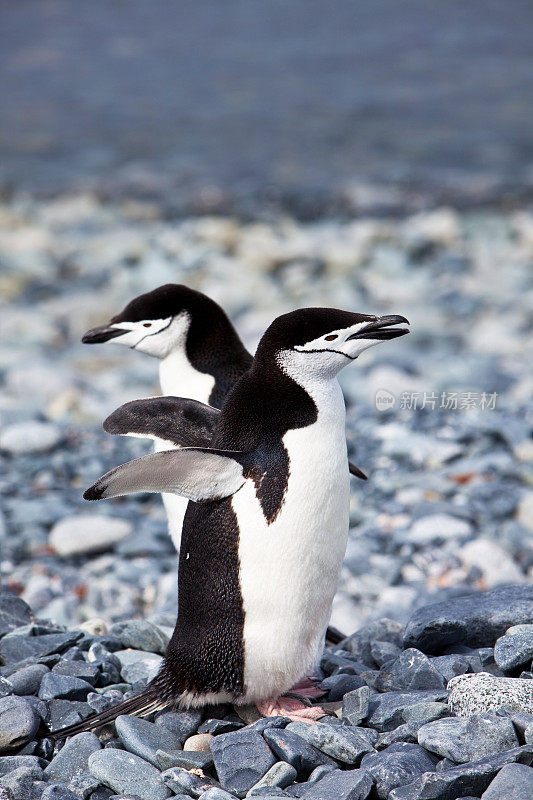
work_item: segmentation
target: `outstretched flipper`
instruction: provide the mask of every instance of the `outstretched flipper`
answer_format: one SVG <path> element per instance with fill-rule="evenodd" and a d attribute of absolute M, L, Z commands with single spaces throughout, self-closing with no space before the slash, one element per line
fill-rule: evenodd
<path fill-rule="evenodd" d="M 349 470 L 350 474 L 363 480 L 367 480 L 368 476 L 359 468 L 351 462 L 349 460 Z"/>
<path fill-rule="evenodd" d="M 192 399 L 169 396 L 146 398 L 126 403 L 112 413 L 103 423 L 103 427 L 106 432 L 116 435 L 127 435 L 160 440 L 168 442 L 175 447 L 209 447 L 220 414 L 219 410 Z"/>
<path fill-rule="evenodd" d="M 97 500 L 140 492 L 166 492 L 180 495 L 194 501 L 218 500 L 232 495 L 242 487 L 245 481 L 241 459 L 245 454 L 238 451 L 228 451 L 204 448 L 184 448 L 175 450 L 157 452 L 126 463 L 108 472 L 92 485 L 83 495 L 86 500 Z"/>

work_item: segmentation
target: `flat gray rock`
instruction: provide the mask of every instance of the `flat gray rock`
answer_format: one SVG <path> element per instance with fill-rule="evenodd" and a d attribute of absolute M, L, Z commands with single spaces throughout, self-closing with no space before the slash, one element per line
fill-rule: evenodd
<path fill-rule="evenodd" d="M 447 684 L 450 691 L 448 701 L 451 711 L 455 714 L 461 716 L 468 716 L 485 711 L 490 711 L 505 707 L 522 712 L 533 713 L 533 681 L 519 678 L 497 677 L 484 672 L 471 675 L 462 675 L 454 678 Z"/>
<path fill-rule="evenodd" d="M 118 716 L 115 722 L 116 731 L 126 749 L 158 767 L 160 767 L 156 752 L 160 750 L 165 752 L 179 750 L 180 742 L 177 736 L 164 727 L 134 716 Z M 169 764 L 167 768 L 174 765 Z"/>
<path fill-rule="evenodd" d="M 512 671 L 520 667 L 524 668 L 530 666 L 533 659 L 533 625 L 531 626 L 520 626 L 523 628 L 529 628 L 529 630 L 510 634 L 508 633 L 496 641 L 494 648 L 494 659 L 499 668 L 505 671 Z"/>
<path fill-rule="evenodd" d="M 387 800 L 390 792 L 397 787 L 410 783 L 423 773 L 435 771 L 436 759 L 427 753 L 423 748 L 416 744 L 403 742 L 390 745 L 387 749 L 377 753 L 366 754 L 361 763 L 361 768 L 367 770 L 375 780 L 377 797 L 381 800 Z"/>
<path fill-rule="evenodd" d="M 21 697 L 11 696 L 0 699 L 0 753 L 6 753 L 19 747 L 33 738 L 37 731 L 39 724 L 39 717 L 31 704 Z"/>
<path fill-rule="evenodd" d="M 434 721 L 424 725 L 418 730 L 418 742 L 427 750 L 444 758 L 448 758 L 457 763 L 463 763 L 479 760 L 494 753 L 498 753 L 515 748 L 519 745 L 512 721 L 506 717 L 500 717 L 493 713 L 484 712 L 467 718 L 459 717 L 450 717 Z"/>
<path fill-rule="evenodd" d="M 165 655 L 169 639 L 157 626 L 146 620 L 127 620 L 129 621 L 119 622 L 112 625 L 109 631 L 109 635 L 114 636 L 120 640 L 124 648 L 130 648 Z"/>
<path fill-rule="evenodd" d="M 530 800 L 533 796 L 533 767 L 522 764 L 516 764 L 512 763 L 503 767 L 491 783 L 488 788 L 482 795 L 482 800 Z"/>
<path fill-rule="evenodd" d="M 381 732 L 391 731 L 403 722 L 403 712 L 405 708 L 422 702 L 446 700 L 448 692 L 444 690 L 437 690 L 416 691 L 408 692 L 390 692 L 383 694 L 377 694 L 372 696 L 369 703 L 369 709 L 366 724 Z"/>
<path fill-rule="evenodd" d="M 84 634 L 80 631 L 75 631 L 53 634 L 45 634 L 34 636 L 6 635 L 0 641 L 0 659 L 6 664 L 16 663 L 28 657 L 38 658 L 55 653 L 62 653 L 76 643 Z"/>
<path fill-rule="evenodd" d="M 356 727 L 332 725 L 319 722 L 313 725 L 300 722 L 294 722 L 289 724 L 285 730 L 295 733 L 304 739 L 311 745 L 331 757 L 342 763 L 353 766 L 359 764 L 363 756 L 374 751 L 371 739 L 364 731 Z"/>
<path fill-rule="evenodd" d="M 163 783 L 159 770 L 141 758 L 131 753 L 116 749 L 109 748 L 95 752 L 89 757 L 88 764 L 91 774 L 106 786 L 118 794 L 130 794 L 144 800 L 165 800 L 172 794 L 169 788 Z"/>
<path fill-rule="evenodd" d="M 533 586 L 512 586 L 431 604 L 417 610 L 407 624 L 404 635 L 404 644 L 406 648 L 413 647 L 430 654 L 439 654 L 448 646 L 459 643 L 473 647 L 493 646 L 495 642 L 512 625 L 531 622 L 533 618 Z"/>
<path fill-rule="evenodd" d="M 132 684 L 142 680 L 151 680 L 156 676 L 163 661 L 162 656 L 140 650 L 121 650 L 114 653 L 119 659 L 121 663 L 121 674 L 124 681 Z"/>
<path fill-rule="evenodd" d="M 380 692 L 438 689 L 444 689 L 444 679 L 440 673 L 425 654 L 414 648 L 409 648 L 401 653 L 398 657 L 382 666 L 376 681 L 376 687 Z"/>
<path fill-rule="evenodd" d="M 0 594 L 0 637 L 1 637 L 15 629 L 31 622 L 31 609 L 22 599 L 10 594 Z"/>
<path fill-rule="evenodd" d="M 300 796 L 309 800 L 366 800 L 369 796 L 373 786 L 373 779 L 367 771 L 362 769 L 356 769 L 347 771 L 333 770 L 318 781 L 309 785 Z"/>
<path fill-rule="evenodd" d="M 45 770 L 45 774 L 48 778 L 60 780 L 69 781 L 77 775 L 88 770 L 88 761 L 91 754 L 100 750 L 102 746 L 98 738 L 94 733 L 88 732 L 82 732 L 68 739 L 62 748 L 52 760 Z"/>
<path fill-rule="evenodd" d="M 277 760 L 261 734 L 248 728 L 216 736 L 210 744 L 216 770 L 221 784 L 223 788 L 239 797 L 243 797 L 266 773 Z"/>

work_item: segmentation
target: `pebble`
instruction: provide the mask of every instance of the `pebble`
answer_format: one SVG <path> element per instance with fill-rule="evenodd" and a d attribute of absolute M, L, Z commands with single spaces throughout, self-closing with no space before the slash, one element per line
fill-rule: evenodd
<path fill-rule="evenodd" d="M 358 766 L 362 758 L 366 754 L 374 751 L 372 737 L 366 730 L 348 726 L 334 726 L 318 722 L 314 725 L 298 722 L 293 722 L 286 727 L 284 733 L 291 732 L 302 738 L 311 745 L 337 761 L 353 766 Z"/>
<path fill-rule="evenodd" d="M 467 521 L 447 514 L 433 514 L 424 516 L 414 522 L 406 535 L 407 540 L 414 544 L 421 545 L 427 545 L 434 542 L 444 542 L 448 540 L 464 540 L 470 538 L 472 531 L 472 527 Z"/>
<path fill-rule="evenodd" d="M 405 708 L 402 713 L 402 717 L 406 723 L 411 723 L 420 727 L 425 724 L 442 718 L 448 716 L 450 712 L 447 704 L 436 702 L 421 702 Z"/>
<path fill-rule="evenodd" d="M 120 660 L 121 666 L 121 674 L 123 679 L 130 684 L 134 684 L 140 681 L 148 681 L 153 679 L 157 674 L 163 661 L 162 656 L 150 653 L 140 650 L 120 650 L 114 654 Z"/>
<path fill-rule="evenodd" d="M 39 767 L 35 766 L 29 767 L 21 767 L 13 771 L 0 779 L 0 787 L 8 790 L 10 800 L 31 800 L 33 794 L 32 789 L 35 782 L 42 780 L 43 772 Z"/>
<path fill-rule="evenodd" d="M 88 732 L 83 732 L 70 737 L 45 769 L 44 773 L 47 778 L 69 781 L 77 775 L 88 770 L 88 760 L 91 754 L 100 750 L 102 746 L 98 738 L 94 733 Z"/>
<path fill-rule="evenodd" d="M 482 795 L 480 800 L 514 800 L 530 800 L 533 795 L 533 768 L 522 764 L 513 763 L 503 767 Z"/>
<path fill-rule="evenodd" d="M 212 741 L 211 750 L 216 770 L 222 787 L 242 798 L 266 773 L 275 763 L 276 759 L 264 738 L 258 732 L 245 728 L 241 730 L 219 735 Z"/>
<path fill-rule="evenodd" d="M 132 532 L 132 525 L 126 520 L 107 516 L 86 514 L 68 517 L 61 520 L 54 525 L 49 536 L 49 544 L 59 556 L 67 557 L 93 553 L 112 549 L 115 544 L 121 541 Z"/>
<path fill-rule="evenodd" d="M 188 796 L 200 797 L 206 789 L 212 785 L 212 782 L 208 779 L 179 767 L 173 767 L 161 773 L 161 778 L 167 786 L 171 788 L 174 794 L 184 794 Z"/>
<path fill-rule="evenodd" d="M 522 626 L 525 630 L 514 633 L 508 633 L 497 640 L 494 647 L 494 659 L 499 668 L 507 672 L 530 665 L 533 659 L 533 625 L 528 626 Z"/>
<path fill-rule="evenodd" d="M 183 743 L 183 751 L 200 752 L 210 752 L 211 742 L 214 738 L 212 734 L 208 733 L 200 733 L 202 734 L 197 734 L 190 737 Z"/>
<path fill-rule="evenodd" d="M 179 767 L 187 770 L 198 769 L 203 770 L 207 769 L 213 765 L 213 759 L 211 754 L 206 752 L 188 751 L 175 750 L 170 753 L 159 748 L 156 752 L 156 765 L 163 770 L 167 770 L 173 767 Z"/>
<path fill-rule="evenodd" d="M 403 712 L 407 707 L 427 701 L 440 701 L 447 698 L 447 690 L 419 690 L 410 692 L 388 692 L 384 694 L 372 696 L 369 703 L 369 711 L 366 723 L 380 732 L 384 732 L 392 730 L 403 722 Z"/>
<path fill-rule="evenodd" d="M 85 701 L 89 693 L 93 688 L 91 684 L 80 678 L 49 672 L 42 678 L 39 690 L 39 698 L 43 700 L 48 700 L 59 699 Z"/>
<path fill-rule="evenodd" d="M 13 696 L 0 698 L 0 754 L 6 753 L 19 747 L 33 738 L 37 731 L 39 724 L 39 717 L 30 703 L 24 698 Z"/>
<path fill-rule="evenodd" d="M 32 636 L 22 636 L 9 633 L 0 640 L 0 658 L 6 664 L 16 663 L 28 657 L 38 658 L 44 656 L 63 652 L 76 643 L 83 634 L 79 631 L 72 631 L 64 633 L 47 634 Z"/>
<path fill-rule="evenodd" d="M 381 752 L 365 755 L 361 763 L 361 768 L 368 771 L 375 780 L 377 796 L 380 800 L 387 800 L 390 792 L 397 787 L 410 783 L 421 774 L 434 771 L 436 759 L 432 758 L 423 748 L 416 744 L 402 742 L 391 745 Z"/>
<path fill-rule="evenodd" d="M 506 708 L 533 713 L 533 682 L 519 678 L 496 677 L 488 673 L 483 672 L 473 675 L 463 675 L 452 679 L 447 686 L 450 691 L 448 702 L 452 713 L 461 716 L 470 716 L 479 712 L 496 710 L 500 708 Z"/>
<path fill-rule="evenodd" d="M 63 437 L 60 429 L 55 424 L 29 420 L 24 422 L 5 426 L 0 433 L 0 450 L 4 450 L 11 455 L 21 455 L 47 452 L 54 449 L 61 441 Z"/>
<path fill-rule="evenodd" d="M 335 761 L 324 753 L 311 745 L 299 735 L 287 729 L 268 728 L 263 732 L 263 736 L 270 748 L 278 758 L 292 765 L 296 770 L 300 779 L 307 777 L 313 769 L 323 764 L 336 766 Z"/>
<path fill-rule="evenodd" d="M 376 682 L 376 688 L 381 692 L 390 691 L 438 689 L 444 688 L 444 682 L 441 675 L 425 654 L 414 648 L 409 648 L 401 653 L 398 657 L 391 662 L 387 662 L 381 669 Z"/>
<path fill-rule="evenodd" d="M 131 752 L 156 766 L 161 765 L 157 756 L 157 751 L 171 751 L 178 750 L 181 745 L 180 740 L 173 733 L 163 726 L 155 724 L 144 719 L 132 716 L 118 716 L 115 723 L 116 731 L 126 749 Z"/>
<path fill-rule="evenodd" d="M 297 778 L 297 770 L 291 765 L 283 761 L 274 764 L 265 774 L 248 792 L 247 796 L 257 795 L 260 790 L 267 788 L 278 787 L 283 789 L 293 783 Z"/>
<path fill-rule="evenodd" d="M 533 586 L 513 586 L 493 590 L 489 592 L 453 599 L 423 607 L 414 613 L 407 625 L 404 636 L 404 647 L 416 647 L 426 653 L 439 653 L 444 647 L 457 643 L 475 647 L 493 646 L 498 637 L 504 634 L 509 626 L 520 623 L 528 623 L 533 617 Z"/>
<path fill-rule="evenodd" d="M 67 661 L 61 661 L 52 668 L 52 674 L 74 677 L 82 680 L 88 683 L 92 686 L 96 685 L 100 675 L 98 668 L 93 664 L 89 663 L 84 660 L 71 660 Z"/>
<path fill-rule="evenodd" d="M 168 787 L 163 783 L 159 770 L 138 756 L 121 750 L 108 748 L 93 753 L 89 756 L 88 763 L 90 773 L 102 783 L 117 793 L 129 793 L 140 798 L 140 800 L 166 800 L 172 793 Z"/>
<path fill-rule="evenodd" d="M 14 630 L 31 622 L 31 609 L 22 599 L 10 594 L 0 594 L 0 637 Z"/>
<path fill-rule="evenodd" d="M 349 692 L 343 697 L 342 712 L 342 719 L 347 721 L 350 725 L 358 725 L 367 717 L 369 708 L 370 690 L 368 686 L 364 686 Z"/>
<path fill-rule="evenodd" d="M 418 730 L 418 743 L 428 750 L 457 763 L 479 760 L 489 755 L 517 747 L 519 743 L 511 719 L 488 712 L 484 712 L 467 718 L 451 717 L 431 722 L 424 725 Z"/>
<path fill-rule="evenodd" d="M 360 769 L 346 771 L 334 770 L 327 774 L 317 782 L 310 784 L 300 796 L 310 800 L 366 800 L 369 796 L 374 783 L 372 777 L 366 770 Z"/>
<path fill-rule="evenodd" d="M 158 627 L 146 620 L 130 620 L 128 621 L 115 623 L 109 630 L 109 635 L 114 636 L 120 640 L 123 647 L 164 655 L 170 638 L 164 634 Z"/>
<path fill-rule="evenodd" d="M 181 746 L 193 734 L 198 730 L 202 719 L 202 714 L 196 711 L 182 712 L 177 712 L 171 711 L 160 714 L 155 721 L 155 725 L 160 725 L 172 732 L 175 735 Z"/>
<path fill-rule="evenodd" d="M 43 676 L 49 672 L 48 667 L 43 664 L 31 664 L 15 672 L 9 676 L 9 682 L 13 688 L 14 695 L 34 695 L 38 693 Z"/>

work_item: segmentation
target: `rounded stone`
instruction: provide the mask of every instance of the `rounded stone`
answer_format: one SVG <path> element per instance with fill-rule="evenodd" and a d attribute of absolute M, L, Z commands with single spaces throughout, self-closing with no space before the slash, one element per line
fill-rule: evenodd
<path fill-rule="evenodd" d="M 142 800 L 165 800 L 172 794 L 169 788 L 163 783 L 159 770 L 141 758 L 128 752 L 112 748 L 109 748 L 92 753 L 89 757 L 88 764 L 91 774 L 106 786 L 118 794 L 129 793 L 138 797 Z"/>
<path fill-rule="evenodd" d="M 51 450 L 60 442 L 62 437 L 60 429 L 54 424 L 35 421 L 27 421 L 6 426 L 0 434 L 0 450 L 4 450 L 13 455 L 20 455 L 45 452 Z"/>
<path fill-rule="evenodd" d="M 33 738 L 37 731 L 39 724 L 39 716 L 29 702 L 22 698 L 14 696 L 0 698 L 0 754 L 16 749 Z"/>
<path fill-rule="evenodd" d="M 128 521 L 118 518 L 96 515 L 78 515 L 64 518 L 54 525 L 49 535 L 49 544 L 58 555 L 65 557 L 111 549 L 115 544 L 123 539 L 131 533 L 132 527 Z"/>
<path fill-rule="evenodd" d="M 196 734 L 188 738 L 183 745 L 183 751 L 211 752 L 211 742 L 215 736 L 209 733 L 203 733 L 201 734 Z"/>

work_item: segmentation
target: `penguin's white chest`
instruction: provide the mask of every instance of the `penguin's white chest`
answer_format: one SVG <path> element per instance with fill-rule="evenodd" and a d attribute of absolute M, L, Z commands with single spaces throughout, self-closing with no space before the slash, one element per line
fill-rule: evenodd
<path fill-rule="evenodd" d="M 283 440 L 289 459 L 289 477 L 283 505 L 274 522 L 268 525 L 256 496 L 254 483 L 250 480 L 233 496 L 232 503 L 239 525 L 240 582 L 245 614 L 244 634 L 246 702 L 268 698 L 288 690 L 303 675 L 312 671 L 321 652 L 346 545 L 349 521 L 349 476 L 346 450 L 344 400 L 335 380 L 331 393 L 319 407 L 318 419 L 312 426 L 288 431 Z"/>

